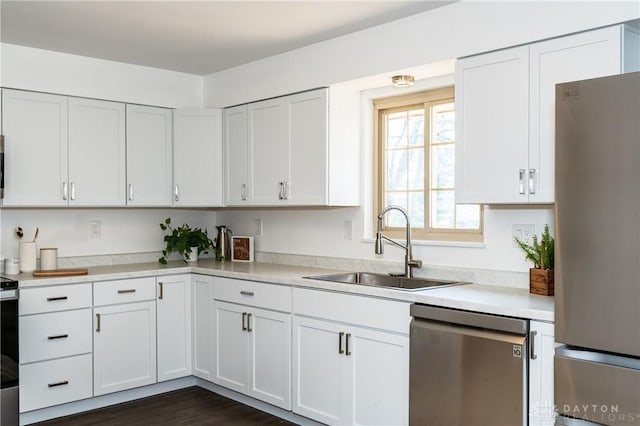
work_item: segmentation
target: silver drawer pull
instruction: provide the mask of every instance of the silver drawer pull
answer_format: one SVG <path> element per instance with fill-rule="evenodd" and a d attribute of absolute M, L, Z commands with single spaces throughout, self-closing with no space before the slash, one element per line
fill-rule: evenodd
<path fill-rule="evenodd" d="M 531 331 L 530 334 L 530 358 L 533 360 L 537 359 L 537 356 L 535 348 L 535 342 L 537 334 L 537 331 Z"/>
<path fill-rule="evenodd" d="M 242 295 L 249 296 L 254 296 L 254 292 L 246 291 L 240 291 L 241 296 Z"/>
<path fill-rule="evenodd" d="M 50 388 L 64 385 L 68 385 L 69 383 L 69 381 L 67 380 L 63 381 L 57 382 L 56 383 L 52 383 L 48 384 L 49 389 Z"/>
<path fill-rule="evenodd" d="M 52 340 L 59 339 L 67 338 L 70 336 L 67 334 L 63 334 L 61 335 L 47 336 L 48 340 Z"/>
<path fill-rule="evenodd" d="M 69 298 L 66 296 L 62 296 L 58 297 L 49 297 L 46 299 L 48 302 L 55 301 L 67 300 Z"/>
<path fill-rule="evenodd" d="M 98 332 L 102 331 L 101 330 L 101 314 L 97 313 L 96 314 L 96 327 L 95 331 Z"/>
<path fill-rule="evenodd" d="M 136 291 L 136 289 L 126 289 L 124 290 L 118 290 L 118 294 L 133 293 L 137 292 Z"/>

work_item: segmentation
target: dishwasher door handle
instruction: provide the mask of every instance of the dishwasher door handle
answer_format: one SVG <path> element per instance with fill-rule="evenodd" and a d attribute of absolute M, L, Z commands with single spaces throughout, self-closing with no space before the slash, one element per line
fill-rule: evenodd
<path fill-rule="evenodd" d="M 412 332 L 422 329 L 426 329 L 441 332 L 481 338 L 524 346 L 526 342 L 526 335 L 513 334 L 502 332 L 453 324 L 449 324 L 431 321 L 424 319 L 416 319 L 414 318 L 411 324 Z"/>

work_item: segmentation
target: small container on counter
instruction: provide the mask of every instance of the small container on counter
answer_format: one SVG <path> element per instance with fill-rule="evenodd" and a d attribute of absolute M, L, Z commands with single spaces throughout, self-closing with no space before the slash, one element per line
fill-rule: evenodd
<path fill-rule="evenodd" d="M 28 242 L 21 241 L 19 250 L 20 256 L 20 268 L 21 272 L 33 272 L 36 268 L 36 241 Z"/>
<path fill-rule="evenodd" d="M 57 248 L 40 248 L 40 270 L 57 270 L 57 263 L 58 259 Z"/>
<path fill-rule="evenodd" d="M 4 274 L 9 275 L 16 275 L 20 273 L 20 262 L 19 258 L 8 258 L 4 259 Z"/>

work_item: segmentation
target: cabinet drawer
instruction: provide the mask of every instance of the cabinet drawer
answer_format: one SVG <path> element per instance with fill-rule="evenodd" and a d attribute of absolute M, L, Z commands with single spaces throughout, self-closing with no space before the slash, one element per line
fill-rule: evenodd
<path fill-rule="evenodd" d="M 38 313 L 43 313 L 82 308 L 91 307 L 92 303 L 92 292 L 91 283 L 76 284 L 36 288 L 20 289 L 19 310 L 19 314 L 22 315 Z"/>
<path fill-rule="evenodd" d="M 99 306 L 135 302 L 150 300 L 154 300 L 156 296 L 155 277 L 146 277 L 144 278 L 110 281 L 106 281 L 94 283 L 94 305 Z"/>
<path fill-rule="evenodd" d="M 232 279 L 226 278 L 214 277 L 214 299 L 275 310 L 286 312 L 291 312 L 291 287 L 287 286 L 262 283 L 258 282 Z"/>
<path fill-rule="evenodd" d="M 92 309 L 86 309 L 20 317 L 19 322 L 20 356 L 20 364 L 92 352 Z"/>
<path fill-rule="evenodd" d="M 301 288 L 293 288 L 293 314 L 302 315 L 342 322 L 401 333 L 408 334 L 411 317 L 409 311 L 410 303 L 377 298 Z"/>
<path fill-rule="evenodd" d="M 20 412 L 24 412 L 78 400 L 92 397 L 92 354 L 83 355 L 31 364 L 20 367 Z"/>

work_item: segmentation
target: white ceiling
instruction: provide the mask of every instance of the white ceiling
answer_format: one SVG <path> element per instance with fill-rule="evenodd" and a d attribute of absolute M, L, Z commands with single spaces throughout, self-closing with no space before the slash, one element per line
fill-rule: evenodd
<path fill-rule="evenodd" d="M 316 1 L 241 1 L 31 1 L 25 0 L 13 1 L 1 0 L 0 38 L 3 42 L 195 74 L 204 75 L 415 14 L 451 3 L 451 1 L 402 0 Z"/>

